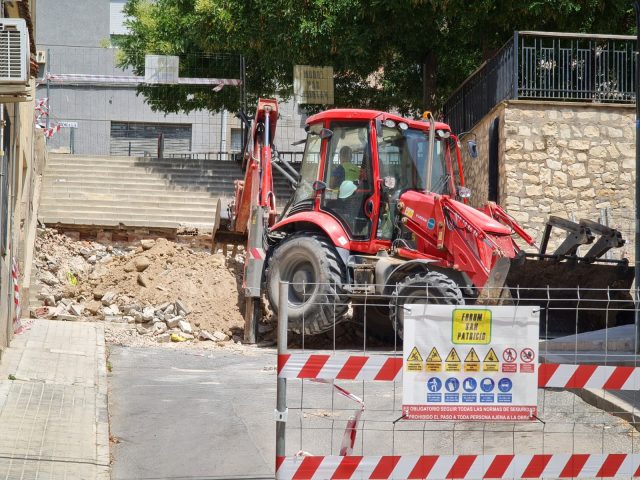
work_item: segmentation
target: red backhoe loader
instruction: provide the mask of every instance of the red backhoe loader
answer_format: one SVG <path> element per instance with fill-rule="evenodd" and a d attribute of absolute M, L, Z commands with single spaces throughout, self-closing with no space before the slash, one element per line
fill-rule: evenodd
<path fill-rule="evenodd" d="M 281 279 L 290 282 L 288 313 L 290 331 L 314 335 L 331 329 L 346 313 L 351 302 L 359 306 L 368 301 L 367 330 L 382 336 L 402 332 L 402 303 L 426 301 L 453 304 L 485 302 L 497 298 L 540 304 L 543 308 L 575 301 L 575 293 L 558 289 L 595 289 L 581 295 L 582 307 L 603 297 L 599 289 L 611 287 L 618 298 L 631 301 L 629 290 L 635 273 L 627 260 L 609 260 L 602 257 L 609 249 L 621 247 L 625 243 L 618 231 L 590 221 L 573 222 L 551 216 L 537 253 L 527 253 L 517 245 L 514 236 L 535 247 L 534 239 L 498 205 L 490 202 L 481 210 L 468 206 L 459 142 L 448 126 L 429 117 L 414 121 L 376 110 L 336 109 L 315 114 L 306 121 L 307 140 L 299 171 L 280 159 L 274 144 L 278 114 L 277 101 L 260 99 L 243 156 L 245 180 L 236 182 L 235 198 L 228 204 L 218 201 L 212 243 L 244 243 L 246 247 L 244 286 L 247 302 L 245 340 L 254 342 L 263 292 L 274 310 L 278 310 L 278 286 Z M 273 168 L 289 179 L 295 190 L 278 215 L 273 184 Z M 546 252 L 553 227 L 566 231 L 566 238 L 553 253 Z M 587 322 L 593 327 L 602 326 L 602 316 L 595 308 Z M 577 255 L 579 246 L 593 244 L 584 256 Z M 574 326 L 575 311 L 568 318 Z M 562 317 L 548 320 L 560 324 Z"/>

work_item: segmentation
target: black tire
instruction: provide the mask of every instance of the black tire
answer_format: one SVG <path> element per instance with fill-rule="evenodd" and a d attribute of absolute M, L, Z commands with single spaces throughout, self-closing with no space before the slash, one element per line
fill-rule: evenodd
<path fill-rule="evenodd" d="M 279 295 L 279 287 L 281 279 L 290 282 L 288 308 L 289 330 L 299 334 L 314 335 L 331 330 L 335 324 L 342 320 L 348 308 L 348 297 L 344 288 L 346 280 L 346 269 L 335 248 L 327 238 L 321 235 L 309 232 L 292 235 L 277 245 L 269 260 L 266 275 L 266 289 L 269 302 L 274 311 L 278 313 Z"/>
<path fill-rule="evenodd" d="M 388 305 L 381 305 L 382 299 L 377 299 L 370 304 L 366 305 L 358 305 L 353 307 L 355 320 L 360 324 L 365 325 L 365 316 L 366 318 L 366 334 L 385 342 L 391 342 L 395 339 L 396 335 L 395 331 L 390 320 L 390 309 Z"/>
<path fill-rule="evenodd" d="M 452 279 L 441 273 L 432 271 L 424 273 L 416 274 L 406 277 L 403 282 L 398 284 L 395 290 L 390 303 L 390 316 L 393 328 L 401 339 L 403 336 L 403 328 L 404 312 L 403 305 L 409 303 L 425 303 L 459 305 L 463 305 L 465 301 L 459 286 Z"/>

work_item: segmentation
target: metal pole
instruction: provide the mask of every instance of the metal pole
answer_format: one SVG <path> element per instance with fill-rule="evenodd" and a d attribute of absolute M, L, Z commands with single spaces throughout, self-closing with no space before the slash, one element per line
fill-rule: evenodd
<path fill-rule="evenodd" d="M 47 49 L 46 68 L 46 92 L 47 98 L 46 107 L 47 111 L 46 120 L 46 132 L 48 132 L 50 125 L 51 104 L 50 87 L 50 81 L 48 73 L 50 73 L 50 64 L 51 58 L 50 49 Z M 45 134 L 45 143 L 48 144 L 49 142 L 49 137 Z"/>
<path fill-rule="evenodd" d="M 637 27 L 636 42 L 636 52 L 635 59 L 636 65 L 635 88 L 636 112 L 636 161 L 635 184 L 635 258 L 634 262 L 635 268 L 635 317 L 636 339 L 636 353 L 640 353 L 640 300 L 639 296 L 640 276 L 639 260 L 640 256 L 640 159 L 640 77 L 640 61 L 639 57 L 640 47 L 640 1 L 635 1 L 634 6 L 636 13 L 636 23 Z"/>
<path fill-rule="evenodd" d="M 287 414 L 286 397 L 286 379 L 282 378 L 277 378 L 277 394 L 276 413 L 276 458 L 285 456 L 285 441 Z M 289 282 L 280 282 L 279 293 L 278 332 L 277 342 L 278 364 L 280 356 L 287 353 L 288 313 L 288 298 Z"/>

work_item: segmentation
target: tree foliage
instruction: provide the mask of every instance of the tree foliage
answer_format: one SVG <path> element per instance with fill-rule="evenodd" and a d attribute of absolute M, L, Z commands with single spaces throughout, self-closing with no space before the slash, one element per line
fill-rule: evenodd
<path fill-rule="evenodd" d="M 335 102 L 336 106 L 395 109 L 407 114 L 428 107 L 436 108 L 472 71 L 510 38 L 515 30 L 536 30 L 616 34 L 631 33 L 635 26 L 631 3 L 624 0 L 315 0 L 130 0 L 125 8 L 131 33 L 120 41 L 123 63 L 139 74 L 144 74 L 145 53 L 179 55 L 181 59 L 181 76 L 237 77 L 237 62 L 225 62 L 219 53 L 242 54 L 246 60 L 246 85 L 250 106 L 258 96 L 279 95 L 286 98 L 292 94 L 293 64 L 333 65 L 335 77 Z M 179 86 L 147 87 L 143 91 L 154 108 L 166 111 L 189 111 L 199 108 L 213 110 L 238 108 L 240 99 L 238 92 L 219 95 L 209 89 Z"/>

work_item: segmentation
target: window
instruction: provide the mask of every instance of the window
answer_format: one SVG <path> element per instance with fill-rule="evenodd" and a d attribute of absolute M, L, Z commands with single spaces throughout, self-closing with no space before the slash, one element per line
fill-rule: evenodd
<path fill-rule="evenodd" d="M 6 255 L 8 245 L 10 216 L 9 213 L 9 184 L 10 168 L 9 159 L 11 131 L 9 116 L 5 110 L 5 118 L 6 124 L 4 134 L 4 144 L 2 147 L 4 150 L 4 155 L 0 157 L 0 255 Z"/>
<path fill-rule="evenodd" d="M 127 0 L 110 0 L 110 35 L 114 36 L 118 36 L 125 35 L 129 34 L 128 28 L 124 24 L 126 18 L 124 14 L 123 9 L 127 2 Z"/>
<path fill-rule="evenodd" d="M 243 140 L 242 129 L 240 128 L 231 128 L 230 136 L 231 140 L 231 148 L 230 148 L 232 152 L 240 152 L 242 149 Z"/>
<path fill-rule="evenodd" d="M 368 239 L 371 231 L 371 222 L 365 210 L 365 204 L 373 194 L 373 188 L 368 123 L 346 122 L 342 123 L 334 123 L 329 127 L 333 131 L 326 157 L 324 177 L 327 188 L 324 192 L 322 202 L 322 208 L 331 213 L 343 224 L 353 239 Z"/>

